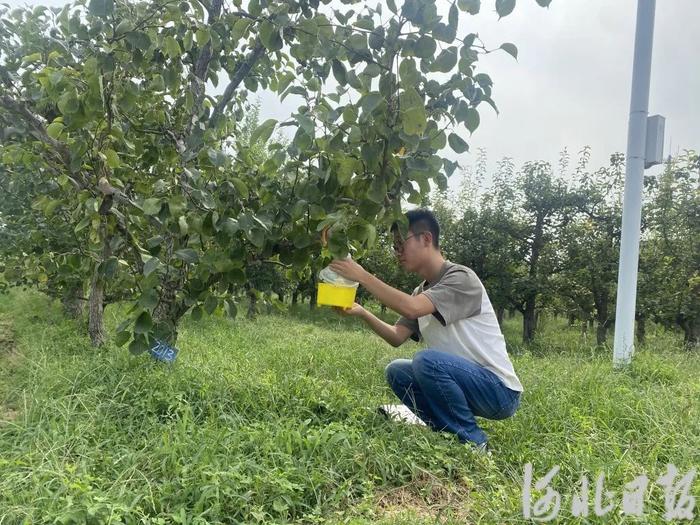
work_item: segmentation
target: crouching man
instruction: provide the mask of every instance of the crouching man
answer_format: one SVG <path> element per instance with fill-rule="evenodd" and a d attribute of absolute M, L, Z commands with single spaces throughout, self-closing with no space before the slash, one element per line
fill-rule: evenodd
<path fill-rule="evenodd" d="M 424 281 L 409 295 L 388 285 L 351 260 L 333 260 L 331 269 L 347 278 L 359 282 L 368 292 L 401 316 L 394 326 L 384 322 L 356 303 L 350 308 L 340 310 L 345 314 L 362 318 L 379 336 L 397 348 L 409 338 L 422 342 L 426 347 L 411 359 L 396 359 L 387 366 L 386 374 L 389 385 L 402 402 L 432 429 L 454 433 L 462 442 L 471 444 L 482 450 L 486 449 L 487 436 L 477 423 L 476 416 L 489 419 L 504 419 L 513 415 L 519 406 L 523 389 L 507 353 L 504 339 L 488 296 L 479 278 L 471 269 L 445 260 L 439 248 L 439 224 L 430 210 L 412 210 L 407 213 L 409 228 L 406 237 L 402 237 L 397 227 L 393 228 L 395 253 L 400 264 L 406 271 L 420 276 Z"/>

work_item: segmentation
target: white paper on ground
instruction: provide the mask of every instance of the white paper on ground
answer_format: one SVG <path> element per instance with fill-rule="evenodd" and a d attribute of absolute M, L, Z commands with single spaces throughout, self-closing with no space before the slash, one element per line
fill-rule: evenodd
<path fill-rule="evenodd" d="M 411 424 L 415 424 L 425 426 L 425 423 L 412 412 L 409 408 L 402 404 L 398 405 L 381 405 L 378 409 L 380 413 L 381 413 L 391 420 Z"/>

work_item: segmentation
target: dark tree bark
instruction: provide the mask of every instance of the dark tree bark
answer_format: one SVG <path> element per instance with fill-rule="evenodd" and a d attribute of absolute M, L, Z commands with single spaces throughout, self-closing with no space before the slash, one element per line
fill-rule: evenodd
<path fill-rule="evenodd" d="M 646 330 L 646 314 L 637 314 L 636 319 L 636 334 L 637 344 L 641 345 L 645 342 Z"/>
<path fill-rule="evenodd" d="M 88 323 L 88 332 L 93 346 L 98 347 L 104 345 L 106 338 L 103 322 L 103 315 L 104 283 L 99 274 L 99 265 L 96 264 L 91 280 L 88 306 L 89 310 Z"/>
<path fill-rule="evenodd" d="M 61 302 L 64 313 L 68 318 L 75 319 L 80 319 L 82 316 L 86 301 L 84 297 L 84 292 L 82 283 L 77 283 L 72 286 L 70 286 L 66 289 L 61 298 Z"/>

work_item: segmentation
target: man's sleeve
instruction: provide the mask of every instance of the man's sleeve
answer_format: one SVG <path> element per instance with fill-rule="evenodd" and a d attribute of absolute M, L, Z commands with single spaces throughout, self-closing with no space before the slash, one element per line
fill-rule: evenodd
<path fill-rule="evenodd" d="M 395 326 L 398 325 L 404 326 L 410 329 L 412 333 L 410 337 L 413 341 L 419 342 L 422 336 L 421 335 L 418 320 L 416 319 L 410 319 L 403 316 L 399 316 L 401 317 L 396 321 Z M 414 289 L 411 295 L 413 296 L 417 295 L 420 288 L 420 286 Z"/>
<path fill-rule="evenodd" d="M 481 312 L 482 294 L 481 282 L 473 271 L 465 268 L 458 268 L 448 272 L 438 283 L 422 292 L 431 300 L 436 309 L 433 315 L 445 326 L 459 320 L 477 315 Z"/>
<path fill-rule="evenodd" d="M 404 326 L 408 328 L 412 331 L 411 339 L 419 343 L 421 337 L 418 320 L 416 319 L 409 319 L 402 316 L 396 321 L 395 326 L 399 325 Z"/>

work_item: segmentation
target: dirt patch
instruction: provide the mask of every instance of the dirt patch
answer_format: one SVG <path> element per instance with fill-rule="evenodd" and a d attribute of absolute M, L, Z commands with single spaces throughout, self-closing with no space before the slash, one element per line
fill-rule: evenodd
<path fill-rule="evenodd" d="M 14 352 L 15 347 L 15 336 L 13 328 L 11 322 L 0 316 L 0 356 L 6 353 Z"/>
<path fill-rule="evenodd" d="M 22 356 L 17 350 L 14 330 L 11 322 L 5 318 L 0 317 L 0 366 L 3 370 L 3 372 L 11 374 L 13 369 L 18 366 Z M 0 398 L 0 424 L 14 421 L 19 415 L 18 411 L 10 406 L 4 404 Z"/>
<path fill-rule="evenodd" d="M 19 416 L 19 412 L 11 408 L 0 405 L 0 425 L 7 423 L 13 422 Z"/>
<path fill-rule="evenodd" d="M 383 517 L 392 517 L 407 513 L 413 513 L 417 518 L 433 520 L 437 523 L 455 522 L 467 524 L 470 505 L 469 494 L 471 490 L 471 483 L 466 479 L 459 481 L 448 481 L 440 478 L 426 471 L 420 471 L 416 477 L 409 483 L 398 487 L 381 491 L 377 496 L 376 505 L 378 514 Z"/>

